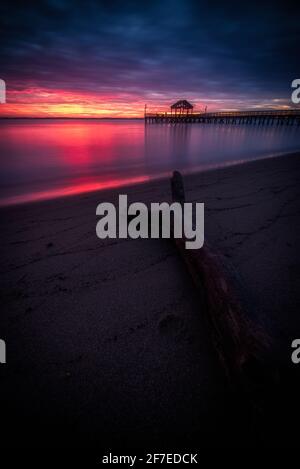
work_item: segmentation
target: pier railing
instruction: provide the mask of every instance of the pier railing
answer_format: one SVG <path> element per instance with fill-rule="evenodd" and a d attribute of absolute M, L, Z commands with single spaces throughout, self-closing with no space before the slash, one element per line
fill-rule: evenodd
<path fill-rule="evenodd" d="M 145 123 L 207 123 L 230 124 L 243 124 L 247 123 L 260 124 L 266 124 L 270 125 L 275 124 L 300 125 L 300 108 L 298 109 L 276 110 L 260 110 L 238 111 L 201 112 L 192 112 L 185 114 L 167 112 L 145 113 Z"/>

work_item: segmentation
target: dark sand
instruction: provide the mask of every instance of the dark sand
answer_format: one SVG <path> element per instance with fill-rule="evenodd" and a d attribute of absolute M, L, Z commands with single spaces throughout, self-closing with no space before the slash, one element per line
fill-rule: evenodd
<path fill-rule="evenodd" d="M 181 445 L 187 447 L 253 446 L 257 444 L 272 444 L 273 437 L 262 435 L 236 397 L 230 390 L 211 343 L 209 327 L 201 304 L 186 269 L 170 240 L 99 240 L 95 233 L 97 204 L 103 201 L 116 201 L 119 193 L 128 193 L 129 201 L 170 201 L 170 185 L 167 179 L 116 191 L 106 191 L 1 209 L 1 302 L 0 337 L 7 343 L 7 365 L 0 365 L 2 410 L 6 411 L 3 421 L 6 429 L 4 444 L 12 446 L 102 445 L 109 449 L 117 446 L 142 447 L 150 450 Z M 300 373 L 300 365 L 291 365 L 291 340 L 300 337 L 299 300 L 300 296 L 299 232 L 299 196 L 300 154 L 279 157 L 206 172 L 184 177 L 187 201 L 205 202 L 205 236 L 214 250 L 221 254 L 239 282 L 245 309 L 255 323 L 261 325 L 272 338 L 267 360 L 286 371 L 291 402 L 288 411 L 282 401 L 280 413 L 287 413 L 297 404 L 293 378 Z M 283 424 L 276 429 L 277 441 L 283 442 L 287 430 Z"/>

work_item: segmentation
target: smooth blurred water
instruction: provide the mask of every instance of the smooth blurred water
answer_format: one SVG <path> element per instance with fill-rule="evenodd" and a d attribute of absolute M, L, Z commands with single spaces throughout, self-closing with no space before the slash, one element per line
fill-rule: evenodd
<path fill-rule="evenodd" d="M 97 120 L 26 119 L 22 120 L 0 120 L 0 145 L 1 165 L 0 188 L 0 205 L 43 199 L 145 181 L 149 179 L 168 174 L 175 169 L 188 172 L 239 162 L 300 150 L 300 128 L 295 126 L 277 126 L 182 124 L 173 125 L 159 124 L 145 125 L 143 120 Z"/>

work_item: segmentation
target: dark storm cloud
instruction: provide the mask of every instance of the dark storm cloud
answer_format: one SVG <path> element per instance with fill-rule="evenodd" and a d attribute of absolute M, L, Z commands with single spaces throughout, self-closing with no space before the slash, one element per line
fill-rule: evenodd
<path fill-rule="evenodd" d="M 300 38 L 299 13 L 286 2 L 229 3 L 180 0 L 141 1 L 85 1 L 49 0 L 45 1 L 11 1 L 1 5 L 1 76 L 15 89 L 31 86 L 98 92 L 126 91 L 150 97 L 152 93 L 195 94 L 202 98 L 209 97 L 224 98 L 229 97 L 288 97 L 290 93 L 290 81 L 299 75 L 299 50 Z"/>

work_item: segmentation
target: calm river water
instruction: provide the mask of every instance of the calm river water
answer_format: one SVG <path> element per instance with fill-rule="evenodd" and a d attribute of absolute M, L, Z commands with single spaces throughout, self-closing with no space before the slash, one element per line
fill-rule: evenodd
<path fill-rule="evenodd" d="M 1 165 L 0 188 L 0 205 L 43 199 L 135 183 L 166 175 L 175 169 L 185 172 L 190 172 L 242 161 L 266 157 L 282 153 L 300 150 L 300 128 L 295 126 L 291 127 L 276 127 L 245 125 L 206 125 L 202 124 L 152 125 L 145 125 L 143 120 L 74 120 L 50 119 L 4 120 L 0 120 L 0 145 Z"/>

